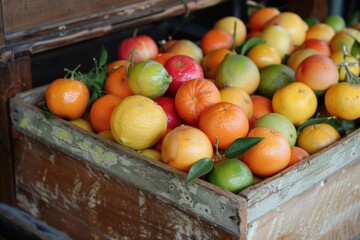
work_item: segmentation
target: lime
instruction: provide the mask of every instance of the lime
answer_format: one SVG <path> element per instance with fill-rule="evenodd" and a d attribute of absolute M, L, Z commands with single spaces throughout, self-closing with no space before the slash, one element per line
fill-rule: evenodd
<path fill-rule="evenodd" d="M 247 165 L 241 161 L 237 159 L 226 159 L 215 164 L 212 170 L 208 173 L 207 178 L 209 182 L 233 193 L 237 193 L 253 184 L 253 175 Z"/>
<path fill-rule="evenodd" d="M 153 99 L 157 98 L 163 95 L 168 89 L 169 85 L 172 81 L 172 77 L 168 73 L 162 64 L 156 61 L 152 60 L 140 62 L 133 66 L 130 70 L 128 74 L 128 80 L 129 86 L 132 92 L 136 95 L 141 95 Z"/>
<path fill-rule="evenodd" d="M 283 64 L 273 64 L 260 69 L 260 82 L 257 91 L 258 94 L 267 97 L 271 99 L 274 94 L 276 90 L 284 86 L 289 83 L 294 81 L 295 77 L 295 74 L 293 70 L 289 67 Z"/>
<path fill-rule="evenodd" d="M 342 30 L 346 27 L 346 23 L 343 17 L 339 15 L 336 15 L 332 14 L 334 15 L 329 15 L 324 21 L 324 23 L 329 25 L 336 31 L 334 32 L 338 32 Z"/>
<path fill-rule="evenodd" d="M 277 113 L 268 113 L 257 119 L 254 125 L 254 127 L 265 127 L 273 129 L 278 131 L 286 138 L 290 145 L 295 145 L 297 137 L 297 132 L 295 127 L 293 123 L 288 118 L 281 114 Z"/>
<path fill-rule="evenodd" d="M 320 23 L 320 20 L 318 18 L 311 16 L 310 17 L 306 17 L 304 20 L 305 22 L 308 26 L 309 27 L 310 27 L 315 24 Z"/>

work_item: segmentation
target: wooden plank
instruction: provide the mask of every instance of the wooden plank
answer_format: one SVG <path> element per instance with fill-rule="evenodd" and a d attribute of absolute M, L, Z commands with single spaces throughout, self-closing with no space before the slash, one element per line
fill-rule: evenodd
<path fill-rule="evenodd" d="M 40 100 L 43 96 L 46 86 L 38 89 L 33 89 L 23 93 L 19 94 L 11 100 L 11 113 L 13 126 L 23 132 L 46 143 L 54 146 L 58 149 L 73 157 L 86 161 L 115 175 L 120 179 L 129 183 L 139 188 L 153 193 L 159 197 L 165 199 L 180 208 L 198 215 L 207 220 L 217 224 L 233 234 L 239 236 L 246 232 L 246 201 L 241 197 L 216 187 L 211 184 L 199 179 L 188 184 L 185 184 L 185 173 L 174 169 L 165 164 L 146 157 L 128 148 L 123 147 L 115 142 L 105 140 L 100 138 L 95 134 L 85 131 L 59 118 L 54 118 L 47 120 L 41 110 L 32 105 Z"/>
<path fill-rule="evenodd" d="M 244 190 L 241 194 L 243 196 L 248 200 L 248 221 L 250 222 L 275 209 L 284 203 L 292 199 L 297 195 L 310 188 L 314 185 L 322 181 L 332 174 L 338 171 L 348 164 L 360 161 L 360 151 L 357 150 L 360 148 L 360 129 L 358 129 L 346 137 L 345 137 L 321 151 L 315 154 L 272 177 L 265 180 L 261 183 Z"/>
<path fill-rule="evenodd" d="M 0 0 L 0 14 L 1 12 L 0 19 L 0 47 L 5 45 L 5 36 L 4 31 L 3 20 L 3 16 L 2 12 L 3 13 L 2 3 Z"/>
<path fill-rule="evenodd" d="M 12 205 L 15 203 L 14 185 L 13 164 L 11 150 L 11 123 L 9 113 L 9 99 L 19 92 L 31 88 L 30 61 L 29 57 L 24 57 L 11 62 L 7 64 L 0 64 L 0 137 L 1 141 L 0 148 L 0 201 Z"/>
<path fill-rule="evenodd" d="M 280 206 L 248 224 L 248 240 L 277 239 L 354 239 L 360 232 L 360 158 L 358 160 L 338 171 L 322 181 L 316 184 L 301 194 L 294 197 Z"/>
<path fill-rule="evenodd" d="M 240 237 L 224 229 L 215 222 L 207 220 L 194 212 L 190 212 L 160 196 L 145 189 L 140 189 L 133 185 L 126 179 L 120 179 L 114 174 L 96 167 L 88 162 L 75 159 L 29 137 L 21 136 L 14 141 L 14 152 L 16 164 L 17 201 L 19 206 L 39 218 L 44 220 L 59 229 L 66 232 L 75 239 L 88 239 L 91 234 L 91 239 L 104 238 L 118 239 L 122 238 L 131 239 L 177 239 L 239 239 Z M 31 196 L 23 195 L 24 191 L 28 192 Z M 72 223 L 83 222 L 80 226 Z M 145 175 L 143 181 L 149 180 Z M 142 172 L 146 169 L 137 169 Z M 55 210 L 55 214 L 51 211 Z"/>

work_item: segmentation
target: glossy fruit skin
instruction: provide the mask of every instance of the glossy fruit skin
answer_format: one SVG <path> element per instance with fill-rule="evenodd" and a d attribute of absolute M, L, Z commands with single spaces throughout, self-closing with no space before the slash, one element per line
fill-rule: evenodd
<path fill-rule="evenodd" d="M 261 39 L 265 40 L 267 44 L 275 48 L 279 53 L 282 59 L 283 59 L 286 55 L 291 53 L 293 47 L 293 43 L 290 35 L 286 30 L 285 28 L 279 25 L 272 25 L 267 27 L 263 30 L 259 36 Z"/>
<path fill-rule="evenodd" d="M 220 90 L 221 101 L 225 102 L 229 102 L 239 106 L 246 114 L 249 120 L 253 114 L 253 104 L 250 96 L 244 89 L 236 87 L 228 87 Z"/>
<path fill-rule="evenodd" d="M 214 147 L 218 140 L 218 148 L 221 150 L 225 150 L 238 138 L 244 137 L 247 135 L 249 128 L 249 122 L 245 112 L 237 105 L 227 102 L 218 102 L 204 109 L 200 116 L 199 124 L 199 128 L 207 135 Z"/>
<path fill-rule="evenodd" d="M 333 37 L 334 37 L 335 33 L 334 29 L 330 26 L 324 23 L 317 23 L 309 27 L 308 31 L 306 33 L 306 40 L 309 39 L 319 39 L 327 43 L 328 44 Z"/>
<path fill-rule="evenodd" d="M 80 81 L 71 79 L 60 78 L 53 81 L 49 86 L 46 91 L 45 96 L 46 104 L 50 111 L 50 112 L 59 117 L 64 119 L 71 120 L 79 118 L 84 114 L 88 105 L 90 97 L 90 93 L 88 89 L 84 83 Z"/>
<path fill-rule="evenodd" d="M 167 123 L 168 123 L 167 127 L 171 129 L 173 129 L 178 126 L 182 123 L 182 120 L 176 111 L 174 98 L 173 98 L 166 96 L 162 96 L 154 100 L 155 102 L 162 107 L 165 112 L 167 116 Z"/>
<path fill-rule="evenodd" d="M 237 159 L 225 159 L 215 164 L 213 169 L 207 174 L 207 181 L 224 189 L 234 193 L 237 193 L 253 184 L 253 175 L 247 165 L 241 161 Z"/>
<path fill-rule="evenodd" d="M 273 47 L 267 44 L 258 44 L 250 49 L 246 54 L 257 66 L 260 69 L 269 65 L 276 64 L 280 64 L 282 60 L 280 53 Z"/>
<path fill-rule="evenodd" d="M 231 48 L 233 44 L 233 40 L 232 36 L 229 32 L 219 29 L 212 29 L 205 33 L 205 34 L 202 38 L 200 44 L 200 46 L 202 50 L 204 55 L 205 55 L 214 50 L 222 48 L 228 49 L 232 49 Z"/>
<path fill-rule="evenodd" d="M 139 36 L 130 37 L 123 40 L 120 44 L 118 50 L 118 55 L 120 59 L 127 60 L 131 55 L 133 50 L 137 51 L 136 52 L 134 56 L 134 62 L 136 63 L 140 61 L 144 61 L 148 60 L 153 59 L 158 55 L 158 47 L 156 43 L 150 36 L 144 35 L 137 35 Z"/>
<path fill-rule="evenodd" d="M 355 84 L 346 82 L 341 82 L 332 86 L 326 91 L 325 96 L 325 106 L 327 111 L 332 115 L 345 120 L 354 120 L 360 117 L 360 85 Z"/>
<path fill-rule="evenodd" d="M 297 146 L 290 146 L 291 148 L 291 155 L 289 163 L 287 167 L 289 167 L 306 158 L 310 156 L 310 154 L 308 152 L 301 148 Z"/>
<path fill-rule="evenodd" d="M 201 65 L 203 69 L 205 78 L 210 79 L 214 79 L 216 74 L 216 72 L 219 66 L 227 54 L 231 53 L 231 51 L 227 49 L 223 48 L 219 49 L 217 49 L 212 51 L 205 55 L 201 63 Z"/>
<path fill-rule="evenodd" d="M 234 33 L 234 25 L 236 21 L 235 43 L 237 45 L 242 43 L 246 38 L 246 33 L 247 35 L 245 23 L 239 18 L 234 16 L 228 16 L 220 19 L 216 21 L 213 27 L 215 29 L 220 29 L 229 32 L 232 36 Z"/>
<path fill-rule="evenodd" d="M 168 91 L 174 96 L 182 84 L 188 80 L 200 78 L 204 78 L 204 74 L 201 65 L 195 60 L 191 57 L 184 55 L 177 55 L 168 59 L 164 66 L 169 75 L 172 77 L 172 82 L 170 83 Z"/>
<path fill-rule="evenodd" d="M 109 73 L 104 85 L 104 89 L 106 93 L 112 94 L 119 97 L 120 98 L 124 98 L 128 96 L 130 96 L 134 94 L 131 89 L 130 90 L 126 67 L 124 66 L 123 66 L 113 70 Z"/>
<path fill-rule="evenodd" d="M 306 39 L 302 45 L 303 48 L 310 48 L 315 50 L 319 54 L 321 54 L 328 57 L 330 56 L 331 52 L 329 45 L 324 41 L 319 39 Z"/>
<path fill-rule="evenodd" d="M 253 174 L 262 177 L 269 177 L 274 175 L 282 170 L 286 168 L 290 160 L 291 152 L 290 146 L 288 142 L 283 135 L 279 132 L 275 130 L 268 128 L 258 127 L 254 128 L 249 132 L 248 137 L 263 137 L 262 141 L 257 144 L 244 154 L 241 158 L 244 162 L 249 167 Z"/>
<path fill-rule="evenodd" d="M 253 95 L 252 94 L 251 99 L 253 103 L 253 113 L 250 119 L 249 120 L 249 128 L 252 129 L 254 125 L 256 120 L 260 118 L 262 116 L 268 113 L 273 112 L 272 103 L 270 99 L 260 95 Z"/>
<path fill-rule="evenodd" d="M 261 31 L 264 29 L 266 25 L 271 19 L 280 14 L 280 12 L 277 8 L 269 7 L 264 7 L 266 8 L 261 8 L 255 11 L 250 15 L 249 20 L 249 27 L 252 32 L 257 31 Z"/>
<path fill-rule="evenodd" d="M 317 53 L 314 49 L 304 48 L 300 48 L 295 51 L 291 53 L 287 62 L 287 66 L 288 66 L 295 72 L 299 64 L 306 58 L 312 55 L 318 54 Z"/>
<path fill-rule="evenodd" d="M 192 41 L 185 39 L 181 39 L 179 40 L 178 40 L 167 49 L 167 52 L 169 52 L 175 55 L 183 55 L 191 57 L 197 61 L 199 63 L 201 63 L 203 56 L 204 55 L 201 48 L 196 44 Z"/>
<path fill-rule="evenodd" d="M 330 125 L 326 123 L 319 123 L 321 124 L 316 124 L 305 127 L 300 133 L 297 142 L 297 146 L 301 147 L 302 148 L 310 154 L 313 154 L 318 152 L 333 143 L 337 141 L 341 138 L 340 134 L 337 132 L 335 128 Z"/>
<path fill-rule="evenodd" d="M 358 42 L 359 40 L 360 42 L 360 31 L 352 28 L 344 28 L 344 29 L 336 33 L 332 39 L 330 40 L 329 44 L 331 51 L 332 52 L 339 51 L 343 51 L 344 46 L 346 50 L 349 54 L 351 52 L 351 48 L 353 45 L 355 40 L 353 39 L 356 38 Z M 349 36 L 350 33 L 353 37 Z"/>
<path fill-rule="evenodd" d="M 209 80 L 205 79 L 194 79 L 187 81 L 180 87 L 175 96 L 175 106 L 178 113 L 181 118 L 188 124 L 192 126 L 197 126 L 202 112 L 205 108 L 213 104 L 221 101 L 220 93 L 214 83 Z"/>
<path fill-rule="evenodd" d="M 213 158 L 213 148 L 210 141 L 206 135 L 202 131 L 197 128 L 185 125 L 180 125 L 174 129 L 169 132 L 165 137 L 162 143 L 162 161 L 171 166 L 177 169 L 184 171 L 188 171 L 193 164 L 197 161 L 203 158 Z"/>

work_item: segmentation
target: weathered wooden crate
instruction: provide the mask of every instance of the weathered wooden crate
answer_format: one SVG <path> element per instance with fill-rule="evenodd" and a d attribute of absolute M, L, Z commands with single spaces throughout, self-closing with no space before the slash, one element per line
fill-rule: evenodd
<path fill-rule="evenodd" d="M 68 234 L 75 239 L 277 239 L 350 239 L 360 233 L 360 129 L 354 132 L 332 145 L 272 177 L 237 194 L 230 193 L 200 179 L 194 181 L 186 185 L 184 173 L 106 139 L 102 139 L 95 134 L 87 132 L 59 118 L 47 119 L 42 110 L 35 105 L 43 99 L 46 86 L 18 94 L 10 103 L 12 123 L 16 134 L 13 140 L 16 182 L 16 198 L 18 206 Z"/>

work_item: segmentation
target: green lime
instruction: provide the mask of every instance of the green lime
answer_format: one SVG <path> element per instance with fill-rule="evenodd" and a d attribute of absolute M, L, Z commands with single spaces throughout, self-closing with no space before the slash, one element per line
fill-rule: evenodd
<path fill-rule="evenodd" d="M 285 116 L 281 114 L 277 113 L 267 113 L 255 121 L 254 127 L 265 127 L 273 129 L 278 131 L 279 132 L 286 138 L 290 145 L 295 145 L 297 137 L 297 132 L 295 127 L 293 123 Z"/>
<path fill-rule="evenodd" d="M 329 15 L 324 21 L 324 23 L 329 25 L 336 31 L 334 32 L 338 32 L 342 30 L 346 27 L 346 23 L 343 17 L 339 15 Z"/>
<path fill-rule="evenodd" d="M 260 69 L 260 82 L 257 91 L 258 94 L 267 97 L 271 99 L 274 94 L 276 90 L 286 85 L 291 82 L 293 82 L 295 78 L 295 74 L 293 70 L 289 67 L 287 65 L 281 64 L 273 64 Z"/>
<path fill-rule="evenodd" d="M 315 17 L 307 17 L 304 19 L 305 23 L 309 26 L 307 27 L 310 27 L 315 24 L 318 23 L 320 23 L 319 19 Z"/>
<path fill-rule="evenodd" d="M 153 99 L 157 98 L 163 95 L 168 89 L 169 85 L 172 81 L 172 77 L 168 73 L 162 64 L 156 61 L 152 60 L 144 61 L 135 64 L 130 70 L 128 74 L 128 80 L 129 86 L 132 92 L 136 95 L 141 95 Z"/>
<path fill-rule="evenodd" d="M 253 175 L 247 165 L 240 160 L 236 159 L 227 159 L 219 162 L 214 165 L 213 169 L 209 172 L 207 176 L 207 180 L 211 183 L 231 192 L 237 193 L 253 184 Z"/>

